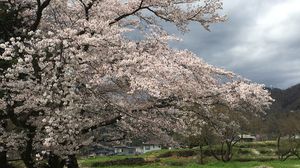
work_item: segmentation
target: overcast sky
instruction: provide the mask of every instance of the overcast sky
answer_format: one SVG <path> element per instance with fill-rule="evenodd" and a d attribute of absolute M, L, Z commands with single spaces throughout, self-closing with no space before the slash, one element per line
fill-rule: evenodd
<path fill-rule="evenodd" d="M 190 24 L 190 32 L 182 35 L 183 42 L 171 45 L 181 49 L 186 48 L 196 53 L 209 63 L 235 72 L 253 81 L 270 86 L 281 88 L 286 88 L 298 83 L 300 83 L 300 0 L 223 0 L 224 6 L 222 13 L 226 13 L 228 17 L 228 22 L 216 24 L 211 26 L 211 32 L 207 32 L 197 24 Z M 175 32 L 176 28 L 168 26 L 171 32 Z"/>

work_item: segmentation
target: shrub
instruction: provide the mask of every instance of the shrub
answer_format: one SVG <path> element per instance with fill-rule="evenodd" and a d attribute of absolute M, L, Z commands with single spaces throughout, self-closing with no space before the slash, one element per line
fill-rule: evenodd
<path fill-rule="evenodd" d="M 177 161 L 171 161 L 173 162 L 168 162 L 166 163 L 170 166 L 178 166 L 182 167 L 185 166 L 186 163 Z"/>
<path fill-rule="evenodd" d="M 124 165 L 128 166 L 137 165 L 144 165 L 150 163 L 157 162 L 160 160 L 147 161 L 143 158 L 127 158 L 120 160 L 116 160 L 101 162 L 97 162 L 92 164 L 91 167 L 104 167 L 109 166 Z"/>
<path fill-rule="evenodd" d="M 170 151 L 163 153 L 158 156 L 158 158 L 165 158 L 170 157 L 175 155 L 175 151 Z"/>
<path fill-rule="evenodd" d="M 188 157 L 197 155 L 197 151 L 196 153 L 194 150 L 182 150 L 184 151 L 180 151 L 176 152 L 176 156 L 181 157 Z"/>
<path fill-rule="evenodd" d="M 251 154 L 251 152 L 252 154 L 251 149 L 247 148 L 241 148 L 236 152 L 239 154 L 245 154 L 243 155 L 247 154 Z"/>

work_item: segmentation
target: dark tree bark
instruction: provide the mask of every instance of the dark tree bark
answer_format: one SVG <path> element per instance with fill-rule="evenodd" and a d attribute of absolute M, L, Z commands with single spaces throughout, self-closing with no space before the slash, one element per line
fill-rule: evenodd
<path fill-rule="evenodd" d="M 37 0 L 37 2 L 38 6 L 37 4 L 36 18 L 33 24 L 30 29 L 33 31 L 36 31 L 37 30 L 42 18 L 42 14 L 45 8 L 49 5 L 51 0 L 45 0 L 42 4 L 40 0 Z"/>
<path fill-rule="evenodd" d="M 225 151 L 222 153 L 222 160 L 223 162 L 227 162 L 231 160 L 232 158 L 233 153 L 232 152 L 232 148 L 233 146 L 231 142 L 226 141 L 225 143 L 226 147 Z M 222 147 L 223 148 L 223 145 L 222 143 Z M 222 149 L 222 151 L 224 150 Z"/>
<path fill-rule="evenodd" d="M 25 150 L 21 152 L 21 157 L 24 163 L 27 168 L 35 168 L 35 162 L 32 155 L 33 153 L 33 139 L 35 136 L 35 128 L 31 128 L 27 134 L 28 141 L 27 139 L 26 144 Z"/>
<path fill-rule="evenodd" d="M 199 162 L 200 164 L 204 164 L 203 157 L 204 157 L 203 154 L 203 146 L 204 145 L 200 144 L 199 147 L 200 152 L 199 150 L 200 159 Z"/>
<path fill-rule="evenodd" d="M 1 152 L 0 153 L 0 168 L 9 168 L 9 166 L 7 158 L 7 152 L 5 151 Z"/>
<path fill-rule="evenodd" d="M 278 159 L 281 160 L 282 159 L 281 156 L 280 145 L 281 139 L 281 135 L 279 134 L 277 138 L 277 149 Z"/>
<path fill-rule="evenodd" d="M 52 153 L 50 153 L 48 161 L 49 168 L 63 168 L 65 164 L 65 160 L 56 155 Z"/>
<path fill-rule="evenodd" d="M 67 167 L 68 168 L 79 168 L 79 167 L 76 156 L 73 154 L 74 155 L 69 155 L 67 161 L 66 165 Z"/>

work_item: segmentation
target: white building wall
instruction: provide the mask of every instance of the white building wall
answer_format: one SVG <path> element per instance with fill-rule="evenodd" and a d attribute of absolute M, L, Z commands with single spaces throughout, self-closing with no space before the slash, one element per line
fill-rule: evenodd
<path fill-rule="evenodd" d="M 159 145 L 144 145 L 143 148 L 144 152 L 142 153 L 144 153 L 157 150 L 161 150 L 161 146 Z"/>
<path fill-rule="evenodd" d="M 143 147 L 135 147 L 136 149 L 136 153 L 144 153 L 144 151 Z"/>

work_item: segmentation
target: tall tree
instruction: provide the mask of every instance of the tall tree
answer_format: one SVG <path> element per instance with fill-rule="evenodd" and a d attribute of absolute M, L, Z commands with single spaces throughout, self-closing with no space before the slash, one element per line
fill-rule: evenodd
<path fill-rule="evenodd" d="M 169 132 L 183 130 L 189 125 L 191 117 L 198 116 L 210 117 L 213 113 L 209 110 L 217 104 L 222 104 L 234 109 L 243 108 L 247 101 L 248 107 L 261 111 L 270 104 L 271 99 L 268 92 L 264 90 L 262 85 L 253 84 L 231 72 L 209 65 L 191 52 L 172 49 L 168 46 L 168 42 L 173 39 L 158 23 L 164 21 L 174 23 L 181 31 L 187 31 L 186 27 L 191 21 L 200 23 L 207 30 L 211 23 L 223 21 L 224 17 L 218 15 L 216 11 L 222 8 L 222 3 L 217 0 L 202 1 L 192 0 L 175 1 L 147 0 L 132 0 L 128 1 L 112 0 L 11 0 L 7 2 L 9 12 L 17 9 L 17 15 L 23 26 L 14 30 L 22 34 L 14 34 L 0 46 L 3 50 L 0 59 L 13 62 L 6 68 L 1 68 L 2 72 L 0 76 L 2 95 L 0 101 L 1 115 L 12 122 L 17 129 L 4 131 L 6 136 L 0 135 L 3 139 L 18 144 L 24 164 L 30 168 L 36 167 L 36 160 L 42 159 L 48 155 L 50 160 L 57 163 L 59 157 L 66 160 L 69 167 L 77 167 L 75 154 L 83 146 L 97 141 L 108 142 L 120 140 L 138 135 L 168 135 Z M 139 31 L 144 38 L 136 41 L 129 38 L 125 34 L 131 31 Z M 15 138 L 15 134 L 22 137 L 26 141 L 20 141 Z M 99 136 L 95 137 L 92 131 L 101 131 Z"/>

